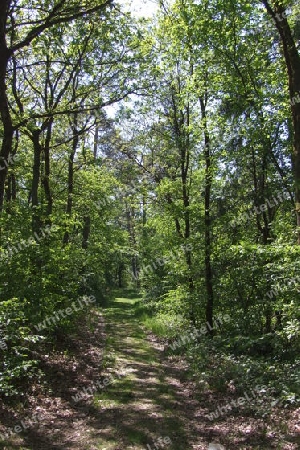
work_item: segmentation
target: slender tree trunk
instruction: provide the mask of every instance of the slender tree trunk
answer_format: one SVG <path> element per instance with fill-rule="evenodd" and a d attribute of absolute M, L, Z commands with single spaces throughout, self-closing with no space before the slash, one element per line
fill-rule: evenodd
<path fill-rule="evenodd" d="M 133 207 L 125 201 L 126 213 L 127 225 L 127 229 L 132 247 L 135 251 L 137 247 L 135 228 L 134 219 L 135 215 L 135 211 Z M 133 277 L 136 282 L 137 288 L 140 284 L 139 279 L 139 259 L 137 255 L 133 254 L 131 257 L 131 269 Z"/>
<path fill-rule="evenodd" d="M 47 126 L 46 131 L 46 136 L 44 150 L 45 171 L 42 182 L 44 188 L 47 204 L 46 214 L 48 218 L 52 213 L 53 201 L 50 183 L 51 166 L 50 165 L 50 145 L 51 141 L 52 133 L 53 118 L 51 118 Z M 50 223 L 49 218 L 47 223 L 51 224 Z"/>
<path fill-rule="evenodd" d="M 273 18 L 281 39 L 285 61 L 287 69 L 289 82 L 289 90 L 291 105 L 291 110 L 293 122 L 294 134 L 294 139 L 292 160 L 295 184 L 295 194 L 296 214 L 298 237 L 298 244 L 300 244 L 300 103 L 299 99 L 300 95 L 300 56 L 285 12 L 285 8 L 277 1 L 270 2 L 266 0 L 261 1 L 265 6 L 269 15 Z"/>
<path fill-rule="evenodd" d="M 266 185 L 266 181 L 268 177 L 268 167 L 267 162 L 272 151 L 272 149 L 269 144 L 269 140 L 265 140 L 264 145 L 265 151 L 263 156 L 259 160 L 257 164 L 254 150 L 256 149 L 252 148 L 252 166 L 253 176 L 254 204 L 257 210 L 259 211 L 260 205 L 267 204 Z M 270 245 L 271 241 L 271 230 L 270 225 L 274 217 L 274 208 L 268 205 L 267 211 L 262 211 L 262 213 L 256 215 L 256 223 L 258 231 L 258 235 L 260 236 L 260 242 L 265 246 Z M 273 306 L 270 300 L 266 300 L 266 305 L 264 309 L 265 323 L 264 331 L 269 334 L 272 330 L 272 326 Z M 264 264 L 266 268 L 271 261 L 267 259 Z M 267 286 L 268 292 L 271 288 L 270 279 Z"/>
<path fill-rule="evenodd" d="M 123 287 L 123 276 L 124 266 L 123 262 L 120 262 L 118 265 L 117 276 L 118 274 L 118 287 L 121 288 Z"/>
<path fill-rule="evenodd" d="M 78 114 L 74 114 L 73 129 L 72 149 L 69 157 L 68 166 L 68 194 L 66 211 L 67 217 L 71 217 L 73 205 L 74 178 L 74 159 L 77 149 L 79 140 L 77 127 L 78 123 Z M 70 239 L 70 235 L 67 230 L 64 235 L 63 242 L 64 246 L 68 243 Z"/>
<path fill-rule="evenodd" d="M 142 201 L 142 211 L 143 229 L 143 236 L 144 238 L 146 237 L 145 230 L 146 232 L 145 227 L 147 223 L 147 208 L 146 204 L 147 204 L 146 200 L 146 196 L 143 192 Z"/>
<path fill-rule="evenodd" d="M 82 247 L 83 249 L 87 249 L 88 247 L 88 242 L 90 233 L 91 221 L 90 216 L 85 216 L 83 219 L 84 223 L 82 237 Z"/>
<path fill-rule="evenodd" d="M 5 183 L 8 171 L 7 166 L 4 162 L 7 161 L 12 151 L 13 141 L 13 135 L 14 131 L 10 111 L 6 90 L 7 90 L 6 83 L 6 76 L 8 63 L 11 53 L 7 47 L 6 40 L 6 30 L 7 14 L 11 1 L 9 0 L 1 0 L 0 5 L 0 113 L 3 129 L 3 134 L 2 143 L 0 151 L 0 165 L 5 168 L 0 171 L 0 212 L 3 208 L 5 192 Z"/>
<path fill-rule="evenodd" d="M 190 209 L 189 211 L 190 203 L 190 197 L 188 185 L 189 157 L 189 142 L 185 142 L 186 146 L 181 149 L 181 173 L 182 193 L 184 213 L 184 238 L 187 243 L 191 235 L 191 230 Z M 188 280 L 190 300 L 190 309 L 189 314 L 191 323 L 195 326 L 196 322 L 194 300 L 195 287 L 192 272 L 193 267 L 192 262 L 192 251 L 188 249 L 185 252 L 185 257 L 186 263 L 188 267 Z M 188 112 L 187 113 L 187 121 L 189 121 Z"/>
<path fill-rule="evenodd" d="M 98 146 L 99 136 L 99 126 L 97 123 L 95 127 L 94 144 L 94 158 L 96 161 L 97 157 Z"/>
<path fill-rule="evenodd" d="M 11 212 L 10 203 L 11 201 L 15 201 L 16 200 L 17 192 L 17 186 L 15 174 L 13 170 L 11 170 L 7 181 L 6 197 L 7 203 L 7 208 L 6 208 L 8 212 Z M 17 130 L 16 133 L 15 143 L 12 155 L 12 161 L 17 152 L 18 148 L 19 140 L 19 134 Z M 10 161 L 7 162 L 7 163 L 8 167 Z"/>
<path fill-rule="evenodd" d="M 17 189 L 16 178 L 14 173 L 11 173 L 8 177 L 7 181 L 6 198 L 8 203 L 7 208 L 8 211 L 12 211 L 11 210 L 9 203 L 12 201 L 16 200 Z"/>
<path fill-rule="evenodd" d="M 39 192 L 40 174 L 42 147 L 40 143 L 40 136 L 41 130 L 35 130 L 32 134 L 32 139 L 34 151 L 34 158 L 32 178 L 31 199 L 33 211 L 32 214 L 32 232 L 38 232 L 41 226 L 40 213 L 38 210 L 39 202 Z"/>
<path fill-rule="evenodd" d="M 185 131 L 185 124 L 188 129 L 190 122 L 190 107 L 188 102 L 184 110 L 182 109 L 178 109 L 177 101 L 175 92 L 172 93 L 173 115 L 173 124 L 177 147 L 180 155 L 181 184 L 184 218 L 184 229 L 182 234 L 179 220 L 175 218 L 176 229 L 179 236 L 183 238 L 185 242 L 188 242 L 191 234 L 190 211 L 189 209 L 190 205 L 189 180 L 190 158 L 190 146 L 189 131 Z M 194 326 L 196 322 L 194 303 L 194 296 L 195 290 L 194 281 L 192 273 L 192 251 L 188 248 L 185 252 L 185 258 L 188 269 L 188 281 L 190 301 L 189 304 L 189 319 Z M 178 76 L 178 89 L 180 92 L 180 79 Z M 172 203 L 170 196 L 168 201 Z"/>
<path fill-rule="evenodd" d="M 211 169 L 211 160 L 210 137 L 207 126 L 206 108 L 204 99 L 200 98 L 201 113 L 204 129 L 204 139 L 205 147 L 204 151 L 205 163 L 205 238 L 205 279 L 207 299 L 206 304 L 206 319 L 208 332 L 212 337 L 213 333 L 213 317 L 214 303 L 213 278 L 211 260 L 211 219 L 210 215 L 211 201 L 212 174 Z"/>

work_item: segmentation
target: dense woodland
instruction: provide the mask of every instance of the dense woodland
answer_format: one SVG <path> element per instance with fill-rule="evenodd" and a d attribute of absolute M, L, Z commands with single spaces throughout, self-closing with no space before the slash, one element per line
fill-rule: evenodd
<path fill-rule="evenodd" d="M 300 3 L 295 0 L 189 0 L 159 1 L 153 18 L 139 18 L 119 2 L 100 0 L 2 0 L 0 4 L 0 249 L 1 253 L 0 292 L 0 386 L 3 399 L 10 401 L 23 395 L 32 379 L 43 376 L 37 352 L 67 335 L 95 307 L 104 307 L 116 289 L 133 289 L 143 294 L 139 319 L 189 359 L 194 371 L 202 374 L 213 365 L 213 373 L 207 372 L 205 382 L 219 389 L 232 378 L 239 385 L 265 384 L 276 401 L 288 408 L 299 405 L 300 360 L 299 259 L 300 251 Z"/>

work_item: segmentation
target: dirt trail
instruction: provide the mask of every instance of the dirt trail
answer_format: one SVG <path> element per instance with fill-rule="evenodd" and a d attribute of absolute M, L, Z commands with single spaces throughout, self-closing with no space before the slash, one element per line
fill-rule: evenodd
<path fill-rule="evenodd" d="M 203 434 L 204 425 L 203 420 L 195 420 L 195 415 L 199 408 L 198 402 L 192 399 L 190 390 L 184 381 L 186 368 L 182 363 L 174 365 L 163 356 L 163 347 L 151 335 L 145 340 L 145 335 L 136 318 L 130 300 L 126 299 L 117 299 L 111 310 L 106 312 L 109 356 L 114 362 L 115 366 L 111 375 L 116 378 L 122 375 L 115 384 L 110 387 L 97 398 L 96 403 L 102 407 L 93 425 L 99 429 L 99 436 L 103 450 L 130 449 L 139 450 L 147 448 L 164 448 L 180 450 L 207 448 L 208 444 L 201 447 L 197 443 Z"/>

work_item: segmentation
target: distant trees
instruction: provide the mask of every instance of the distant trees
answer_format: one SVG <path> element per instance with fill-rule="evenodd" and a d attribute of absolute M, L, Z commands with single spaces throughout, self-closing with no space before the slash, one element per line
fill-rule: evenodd
<path fill-rule="evenodd" d="M 149 177 L 151 188 L 145 202 L 147 221 L 139 230 L 141 264 L 147 267 L 154 261 L 167 255 L 184 241 L 191 245 L 191 249 L 176 260 L 141 276 L 141 282 L 151 299 L 159 294 L 161 301 L 174 297 L 175 305 L 180 297 L 186 316 L 196 325 L 205 322 L 212 324 L 214 315 L 225 310 L 235 316 L 238 328 L 250 322 L 253 332 L 259 335 L 273 331 L 276 324 L 276 311 L 282 308 L 284 295 L 281 291 L 276 299 L 270 299 L 267 294 L 273 288 L 279 274 L 279 261 L 286 259 L 286 250 L 282 244 L 293 245 L 295 238 L 295 226 L 293 184 L 295 178 L 292 136 L 293 125 L 289 101 L 284 92 L 286 81 L 275 33 L 260 5 L 240 2 L 194 2 L 187 0 L 163 5 L 152 29 L 141 43 L 144 53 L 152 56 L 153 63 L 147 71 L 154 87 L 145 98 L 139 98 L 131 112 L 129 107 L 123 117 L 122 126 L 134 130 L 134 138 L 128 141 L 131 162 L 136 162 Z M 294 256 L 289 257 L 284 269 L 287 278 L 293 272 Z M 282 201 L 271 202 L 276 197 Z M 287 323 L 289 314 L 284 317 Z"/>

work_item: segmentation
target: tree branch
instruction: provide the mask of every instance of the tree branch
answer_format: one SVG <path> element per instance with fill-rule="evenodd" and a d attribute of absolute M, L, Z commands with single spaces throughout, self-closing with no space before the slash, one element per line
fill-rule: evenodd
<path fill-rule="evenodd" d="M 25 38 L 11 47 L 10 47 L 9 51 L 11 55 L 18 50 L 27 46 L 37 37 L 44 31 L 50 28 L 55 25 L 60 24 L 68 23 L 72 21 L 85 15 L 93 14 L 93 13 L 106 8 L 108 5 L 112 5 L 114 0 L 106 0 L 103 4 L 90 8 L 76 12 L 72 14 L 70 9 L 69 11 L 69 15 L 65 16 L 61 14 L 67 14 L 68 10 L 64 12 L 62 9 L 66 2 L 66 0 L 61 0 L 53 9 L 49 14 L 42 24 L 30 30 Z"/>

